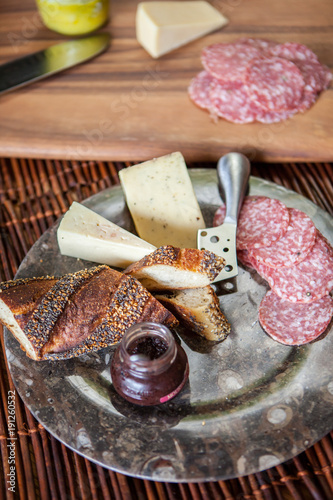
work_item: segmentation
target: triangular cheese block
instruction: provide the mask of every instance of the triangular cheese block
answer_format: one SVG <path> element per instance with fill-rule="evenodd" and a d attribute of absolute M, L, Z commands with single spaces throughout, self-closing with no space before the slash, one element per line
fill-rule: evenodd
<path fill-rule="evenodd" d="M 152 57 L 157 58 L 185 44 L 217 29 L 227 24 L 228 20 L 223 15 L 207 2 L 203 1 L 153 1 L 139 3 L 136 16 L 136 36 L 138 41 Z"/>
<path fill-rule="evenodd" d="M 57 232 L 58 243 L 61 254 L 121 268 L 125 268 L 132 263 L 138 261 L 146 255 L 154 251 L 156 247 L 134 235 L 86 207 L 74 201 L 70 208 L 63 217 Z"/>
<path fill-rule="evenodd" d="M 125 199 L 135 225 L 137 234 L 142 238 L 158 247 L 165 245 L 170 245 L 182 248 L 197 248 L 197 230 L 205 228 L 205 223 L 191 180 L 183 155 L 179 152 L 175 152 L 123 169 L 119 172 L 119 176 Z"/>

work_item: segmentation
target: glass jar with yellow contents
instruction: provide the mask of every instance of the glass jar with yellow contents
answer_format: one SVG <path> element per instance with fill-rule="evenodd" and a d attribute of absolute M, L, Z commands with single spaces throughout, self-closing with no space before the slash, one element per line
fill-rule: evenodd
<path fill-rule="evenodd" d="M 109 14 L 109 0 L 36 0 L 40 14 L 45 25 L 52 30 L 65 35 L 83 35 L 91 32 L 99 28 L 107 21 Z"/>

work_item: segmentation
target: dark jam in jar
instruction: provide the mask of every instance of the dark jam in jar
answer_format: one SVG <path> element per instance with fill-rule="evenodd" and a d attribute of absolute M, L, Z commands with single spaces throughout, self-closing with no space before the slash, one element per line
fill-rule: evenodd
<path fill-rule="evenodd" d="M 163 325 L 150 322 L 134 325 L 128 329 L 113 356 L 111 367 L 111 373 L 114 389 L 126 400 L 139 405 L 148 406 L 160 404 L 168 401 L 178 394 L 183 387 L 188 377 L 189 372 L 187 356 L 182 347 L 177 343 L 169 329 Z"/>

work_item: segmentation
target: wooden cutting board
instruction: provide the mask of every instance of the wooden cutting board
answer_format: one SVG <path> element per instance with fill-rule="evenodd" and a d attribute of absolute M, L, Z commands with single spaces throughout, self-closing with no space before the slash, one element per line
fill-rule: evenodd
<path fill-rule="evenodd" d="M 143 160 L 178 150 L 183 153 L 187 161 L 214 161 L 230 150 L 244 152 L 254 161 L 333 161 L 333 86 L 322 94 L 311 110 L 278 124 L 269 125 L 259 124 L 237 125 L 221 120 L 213 124 L 207 113 L 192 105 L 187 95 L 187 87 L 192 77 L 201 70 L 200 53 L 202 48 L 212 43 L 233 41 L 242 36 L 267 38 L 278 42 L 293 41 L 306 44 L 315 51 L 322 63 L 333 68 L 333 0 L 280 0 L 274 3 L 263 0 L 216 0 L 212 2 L 230 21 L 227 27 L 187 45 L 157 60 L 153 60 L 138 44 L 135 37 L 135 10 L 138 2 L 131 0 L 111 0 L 111 15 L 109 23 L 101 31 L 110 31 L 112 38 L 111 45 L 105 53 L 87 63 L 25 88 L 0 97 L 0 156 L 122 161 Z M 44 28 L 38 16 L 33 0 L 2 0 L 0 7 L 0 63 L 41 49 L 65 38 Z"/>

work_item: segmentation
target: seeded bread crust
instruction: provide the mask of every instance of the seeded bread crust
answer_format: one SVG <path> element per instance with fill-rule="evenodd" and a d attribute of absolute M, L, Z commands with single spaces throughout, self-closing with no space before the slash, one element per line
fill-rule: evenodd
<path fill-rule="evenodd" d="M 160 247 L 137 262 L 132 264 L 123 273 L 137 278 L 149 291 L 173 290 L 177 290 L 202 287 L 207 286 L 214 280 L 225 266 L 225 260 L 221 257 L 211 252 L 205 250 L 191 249 L 182 249 L 168 245 Z"/>
<path fill-rule="evenodd" d="M 155 297 L 162 304 L 172 312 L 183 326 L 189 331 L 193 332 L 211 341 L 222 341 L 230 334 L 231 327 L 220 308 L 219 300 L 214 291 L 209 285 L 207 287 L 177 291 L 173 293 L 162 295 L 157 293 Z"/>
<path fill-rule="evenodd" d="M 0 284 L 0 320 L 15 336 L 29 357 L 36 360 L 55 359 L 66 359 L 104 348 L 119 342 L 125 331 L 134 324 L 143 321 L 155 321 L 173 328 L 178 323 L 174 316 L 166 309 L 136 280 L 104 265 L 57 278 L 36 279 L 11 281 L 10 285 Z M 36 298 L 35 303 L 28 298 L 33 287 Z M 25 307 L 25 299 L 29 303 L 29 307 Z M 39 294 L 38 289 L 43 291 Z"/>
<path fill-rule="evenodd" d="M 43 278 L 21 279 L 0 283 L 0 298 L 6 296 L 7 296 L 7 304 L 15 314 L 27 316 L 29 312 L 33 312 L 37 305 L 42 299 L 43 295 L 49 291 L 58 280 L 57 278 L 51 277 L 47 277 Z M 7 289 L 11 292 L 6 293 Z"/>
<path fill-rule="evenodd" d="M 33 283 L 37 283 L 41 281 L 46 282 L 44 281 L 50 280 L 54 280 L 58 279 L 53 276 L 44 276 L 46 277 L 41 277 L 25 278 L 14 280 L 10 280 L 5 282 L 1 282 L 0 285 L 0 293 L 12 287 L 14 287 L 17 289 L 19 285 L 25 285 L 27 284 L 32 285 Z"/>

